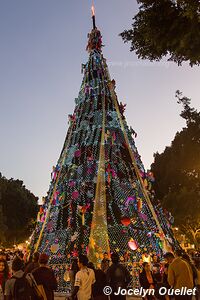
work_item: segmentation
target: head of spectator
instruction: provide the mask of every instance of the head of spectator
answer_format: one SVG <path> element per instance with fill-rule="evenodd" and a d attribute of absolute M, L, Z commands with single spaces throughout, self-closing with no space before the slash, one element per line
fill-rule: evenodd
<path fill-rule="evenodd" d="M 167 252 L 164 256 L 164 257 L 168 264 L 169 263 L 170 264 L 174 259 L 175 258 L 173 253 L 171 252 Z"/>
<path fill-rule="evenodd" d="M 24 267 L 24 263 L 23 262 L 19 257 L 15 257 L 12 263 L 12 270 L 14 273 L 21 270 L 23 271 Z"/>
<path fill-rule="evenodd" d="M 49 256 L 47 254 L 43 253 L 39 256 L 39 264 L 42 265 L 47 265 L 49 258 Z"/>
<path fill-rule="evenodd" d="M 119 263 L 119 255 L 118 254 L 114 252 L 114 253 L 111 254 L 111 259 L 113 264 L 115 264 Z"/>
<path fill-rule="evenodd" d="M 9 268 L 6 260 L 2 259 L 0 259 L 0 274 L 4 274 L 3 275 L 4 278 L 8 278 L 9 274 Z"/>
<path fill-rule="evenodd" d="M 6 260 L 6 256 L 5 252 L 1 251 L 3 252 L 0 252 L 0 259 Z"/>
<path fill-rule="evenodd" d="M 78 262 L 79 269 L 81 269 L 87 267 L 88 263 L 88 259 L 86 255 L 81 255 L 83 254 L 79 255 Z"/>
<path fill-rule="evenodd" d="M 154 254 L 152 257 L 152 259 L 153 263 L 157 263 L 158 262 L 158 258 L 157 255 Z"/>
<path fill-rule="evenodd" d="M 106 252 L 105 251 L 103 256 L 104 260 L 107 260 L 108 258 L 108 253 Z"/>

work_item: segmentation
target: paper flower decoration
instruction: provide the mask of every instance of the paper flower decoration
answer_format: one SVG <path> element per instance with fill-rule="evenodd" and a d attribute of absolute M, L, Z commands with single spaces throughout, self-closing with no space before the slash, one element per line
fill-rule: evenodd
<path fill-rule="evenodd" d="M 79 196 L 79 192 L 77 191 L 73 191 L 72 193 L 72 197 L 74 200 L 78 198 Z"/>
<path fill-rule="evenodd" d="M 121 219 L 121 223 L 125 226 L 126 226 L 130 225 L 131 221 L 132 220 L 128 217 L 124 217 Z"/>

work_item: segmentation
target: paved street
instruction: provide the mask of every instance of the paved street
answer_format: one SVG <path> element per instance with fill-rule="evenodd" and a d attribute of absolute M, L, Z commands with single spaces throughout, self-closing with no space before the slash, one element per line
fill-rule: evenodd
<path fill-rule="evenodd" d="M 65 300 L 65 297 L 61 296 L 57 296 L 59 297 L 55 297 L 55 300 Z M 128 297 L 127 300 L 138 300 L 141 298 Z"/>
<path fill-rule="evenodd" d="M 55 296 L 55 300 L 65 300 L 65 296 L 61 295 L 62 294 L 58 294 Z M 127 297 L 127 300 L 139 300 L 142 298 L 136 297 Z"/>

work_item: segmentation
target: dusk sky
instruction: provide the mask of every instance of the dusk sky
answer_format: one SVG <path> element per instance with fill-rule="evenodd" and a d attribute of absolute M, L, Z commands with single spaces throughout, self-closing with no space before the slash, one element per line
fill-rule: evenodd
<path fill-rule="evenodd" d="M 0 138 L 1 142 L 0 153 L 0 172 L 8 178 L 22 179 L 26 187 L 39 197 L 45 196 L 49 186 L 52 167 L 56 163 L 61 151 L 68 127 L 68 114 L 74 113 L 74 100 L 78 95 L 82 78 L 81 69 L 81 63 L 87 62 L 88 54 L 85 50 L 87 42 L 87 34 L 91 29 L 92 25 L 90 13 L 91 0 L 0 0 Z M 181 107 L 176 103 L 175 92 L 178 88 L 187 96 L 192 99 L 192 105 L 199 110 L 200 106 L 199 95 L 200 67 L 190 67 L 187 62 L 179 68 L 175 63 L 163 61 L 155 63 L 138 59 L 134 53 L 129 51 L 130 45 L 123 43 L 119 33 L 131 27 L 132 17 L 136 14 L 138 6 L 136 0 L 96 0 L 96 23 L 103 36 L 104 47 L 103 52 L 108 63 L 111 76 L 116 82 L 116 89 L 119 101 L 126 103 L 127 107 L 125 115 L 130 126 L 137 132 L 136 144 L 146 169 L 153 161 L 153 153 L 162 151 L 169 146 L 175 135 L 186 124 L 180 116 Z"/>

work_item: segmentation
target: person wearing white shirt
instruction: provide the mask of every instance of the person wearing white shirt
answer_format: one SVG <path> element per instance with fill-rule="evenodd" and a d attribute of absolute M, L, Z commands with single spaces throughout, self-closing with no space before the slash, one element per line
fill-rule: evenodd
<path fill-rule="evenodd" d="M 78 260 L 78 264 L 80 271 L 77 272 L 75 278 L 74 290 L 73 290 L 71 299 L 75 299 L 75 296 L 77 296 L 78 300 L 90 300 L 92 296 L 92 286 L 95 282 L 95 274 L 93 270 L 87 267 L 88 263 L 88 259 L 87 256 L 83 255 L 80 255 Z"/>

